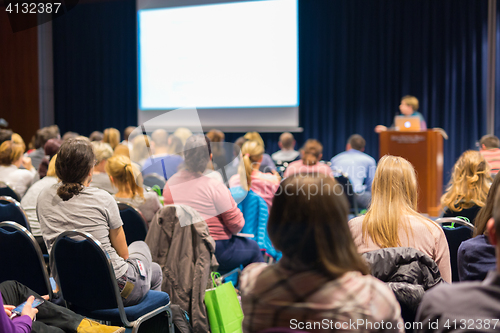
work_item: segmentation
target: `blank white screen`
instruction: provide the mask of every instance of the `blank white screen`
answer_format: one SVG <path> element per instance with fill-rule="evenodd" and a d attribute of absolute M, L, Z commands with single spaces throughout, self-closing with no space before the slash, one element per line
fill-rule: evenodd
<path fill-rule="evenodd" d="M 138 14 L 139 38 L 139 106 L 140 110 L 157 109 L 171 109 L 189 106 L 201 108 L 298 106 L 298 61 L 297 0 L 267 0 L 184 7 L 139 10 Z"/>

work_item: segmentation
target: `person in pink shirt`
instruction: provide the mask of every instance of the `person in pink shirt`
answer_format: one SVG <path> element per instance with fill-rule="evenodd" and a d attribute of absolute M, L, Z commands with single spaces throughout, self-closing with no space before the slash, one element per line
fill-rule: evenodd
<path fill-rule="evenodd" d="M 281 178 L 275 169 L 272 174 L 259 171 L 259 168 L 263 159 L 264 148 L 258 141 L 248 141 L 243 144 L 241 151 L 243 163 L 238 167 L 238 174 L 231 177 L 229 181 L 229 185 L 231 188 L 236 187 L 241 187 L 246 191 L 251 190 L 264 199 L 270 209 L 274 195 L 280 183 Z"/>
<path fill-rule="evenodd" d="M 222 275 L 241 265 L 245 266 L 253 262 L 262 262 L 263 258 L 259 246 L 255 241 L 235 235 L 243 228 L 245 222 L 242 214 L 228 189 L 222 182 L 203 175 L 206 167 L 212 156 L 209 141 L 204 135 L 194 135 L 187 139 L 184 149 L 184 156 L 185 162 L 184 167 L 168 180 L 163 190 L 164 204 L 180 204 L 189 206 L 195 209 L 207 223 L 210 234 L 216 243 L 215 255 L 219 264 L 219 271 Z M 200 221 L 192 221 L 195 223 Z"/>
<path fill-rule="evenodd" d="M 333 173 L 330 167 L 326 164 L 321 162 L 323 147 L 321 143 L 317 140 L 313 139 L 308 139 L 305 143 L 302 149 L 301 148 L 302 159 L 291 163 L 289 165 L 284 173 L 284 178 L 297 174 L 322 174 L 333 177 Z"/>

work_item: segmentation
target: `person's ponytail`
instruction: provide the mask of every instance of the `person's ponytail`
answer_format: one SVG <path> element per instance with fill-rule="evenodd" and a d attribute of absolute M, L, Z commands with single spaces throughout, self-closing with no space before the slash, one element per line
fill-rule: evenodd
<path fill-rule="evenodd" d="M 70 199 L 74 196 L 79 194 L 83 189 L 84 188 L 82 184 L 76 183 L 62 183 L 62 184 L 57 190 L 57 195 L 64 201 L 66 201 Z"/>
<path fill-rule="evenodd" d="M 251 188 L 251 177 L 253 170 L 253 163 L 258 163 L 260 160 L 264 152 L 264 148 L 259 142 L 255 141 L 248 141 L 243 144 L 241 150 L 243 163 L 240 164 L 238 171 L 240 178 L 240 183 L 243 189 L 247 191 Z"/>

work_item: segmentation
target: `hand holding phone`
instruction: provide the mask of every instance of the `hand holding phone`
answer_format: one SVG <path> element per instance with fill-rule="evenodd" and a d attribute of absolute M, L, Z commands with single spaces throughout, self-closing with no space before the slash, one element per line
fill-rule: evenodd
<path fill-rule="evenodd" d="M 12 314 L 11 318 L 15 317 L 16 316 L 28 315 L 33 321 L 38 311 L 37 307 L 44 302 L 44 301 L 45 300 L 37 298 L 36 300 L 34 296 L 30 296 L 27 301 L 26 301 L 14 309 L 12 310 Z"/>

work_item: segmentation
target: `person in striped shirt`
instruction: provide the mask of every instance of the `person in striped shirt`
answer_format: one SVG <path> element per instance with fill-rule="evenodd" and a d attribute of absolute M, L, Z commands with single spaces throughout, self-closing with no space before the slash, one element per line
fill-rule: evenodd
<path fill-rule="evenodd" d="M 500 170 L 500 142 L 499 138 L 493 135 L 484 135 L 479 142 L 480 146 L 480 151 L 490 166 L 492 175 L 497 174 Z"/>

